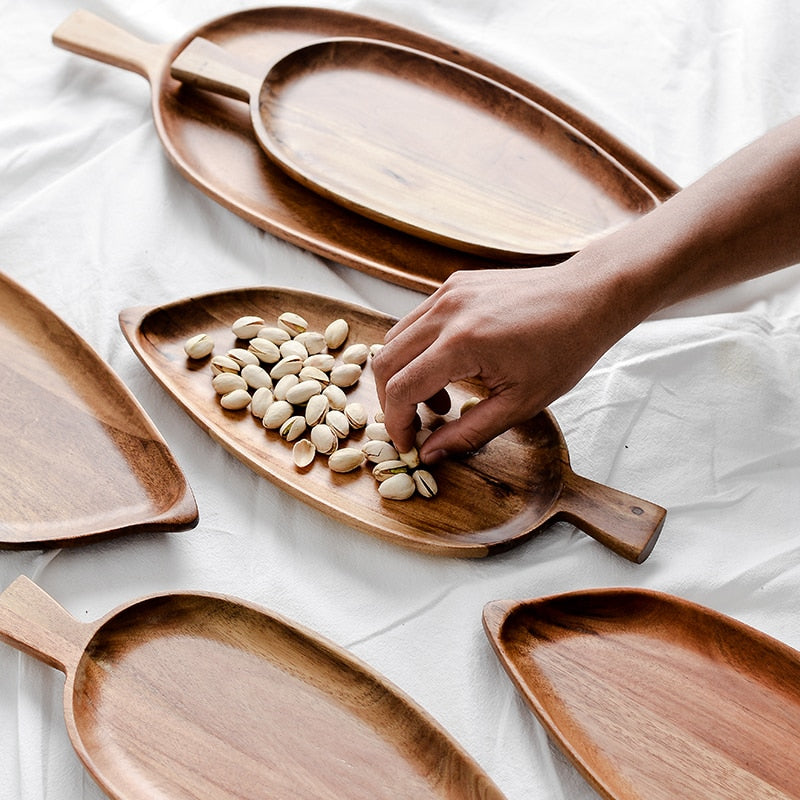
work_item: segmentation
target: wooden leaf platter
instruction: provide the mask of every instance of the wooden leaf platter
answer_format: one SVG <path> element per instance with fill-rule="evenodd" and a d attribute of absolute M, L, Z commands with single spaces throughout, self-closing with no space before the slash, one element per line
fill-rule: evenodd
<path fill-rule="evenodd" d="M 160 434 L 127 388 L 88 344 L 42 303 L 4 275 L 0 274 L 0 356 L 5 372 L 0 387 L 0 548 L 17 549 L 63 546 L 130 532 L 179 530 L 196 526 L 198 515 L 193 495 Z"/>
<path fill-rule="evenodd" d="M 800 798 L 800 773 L 797 768 L 797 754 L 800 749 L 800 655 L 790 647 L 725 615 L 670 595 L 636 588 L 587 590 L 526 601 L 494 601 L 484 608 L 484 627 L 497 656 L 529 707 L 591 785 L 608 800 L 740 800 L 745 797 L 784 800 Z"/>
<path fill-rule="evenodd" d="M 104 791 L 114 800 L 253 800 L 290 797 L 299 800 L 342 797 L 352 800 L 503 800 L 503 795 L 464 750 L 428 714 L 376 672 L 330 641 L 252 604 L 223 595 L 176 593 L 146 597 L 120 607 L 96 622 L 80 623 L 23 575 L 0 595 L 0 638 L 65 673 L 64 714 L 68 733 L 79 757 Z"/>
<path fill-rule="evenodd" d="M 241 345 L 229 328 L 239 316 L 258 315 L 271 325 L 283 311 L 294 311 L 305 317 L 311 330 L 323 331 L 330 321 L 342 317 L 350 323 L 350 334 L 345 344 L 380 342 L 395 320 L 378 312 L 308 292 L 270 287 L 237 289 L 184 299 L 160 307 L 127 309 L 120 313 L 121 330 L 144 365 L 201 428 L 247 466 L 313 507 L 364 532 L 432 554 L 477 558 L 506 550 L 526 540 L 548 523 L 565 518 L 626 558 L 640 563 L 650 553 L 664 522 L 664 508 L 576 475 L 570 468 L 566 445 L 554 417 L 546 412 L 494 440 L 478 453 L 439 465 L 433 470 L 440 490 L 434 499 L 384 500 L 378 494 L 375 481 L 367 470 L 345 474 L 333 473 L 320 455 L 307 470 L 298 470 L 292 459 L 292 447 L 248 412 L 223 409 L 212 386 L 209 362 L 188 360 L 182 346 L 191 335 L 204 332 L 215 341 L 215 355 Z M 367 364 L 358 385 L 348 390 L 350 400 L 362 403 L 372 419 L 379 407 L 372 372 Z M 455 414 L 467 398 L 484 393 L 480 385 L 466 381 L 450 386 Z M 348 437 L 347 444 L 359 447 L 364 437 L 361 430 Z M 441 419 L 428 412 L 423 425 L 441 424 Z"/>
<path fill-rule="evenodd" d="M 320 8 L 278 7 L 247 10 L 206 23 L 171 45 L 143 41 L 84 11 L 75 12 L 52 36 L 57 46 L 143 74 L 151 85 L 153 119 L 167 155 L 183 175 L 216 201 L 264 230 L 322 256 L 410 288 L 431 292 L 456 270 L 492 266 L 507 266 L 509 262 L 460 251 L 394 228 L 338 203 L 291 176 L 263 152 L 254 134 L 250 113 L 244 103 L 185 87 L 170 74 L 172 62 L 195 38 L 204 38 L 250 66 L 262 79 L 273 65 L 301 49 L 335 37 L 362 37 L 426 54 L 474 74 L 476 82 L 495 86 L 494 93 L 514 94 L 533 107 L 546 130 L 562 130 L 560 145 L 539 150 L 543 170 L 557 166 L 559 191 L 584 210 L 596 202 L 613 212 L 607 222 L 612 228 L 663 201 L 679 188 L 643 159 L 571 107 L 511 73 L 448 44 L 379 20 Z M 566 237 L 552 227 L 554 215 L 550 215 L 550 243 L 523 257 L 525 264 L 557 263 L 584 239 Z M 481 180 L 510 180 L 507 169 Z M 425 233 L 428 220 L 405 228 Z M 594 234 L 602 233 L 603 224 L 594 221 Z M 419 73 L 420 56 L 413 59 Z"/>

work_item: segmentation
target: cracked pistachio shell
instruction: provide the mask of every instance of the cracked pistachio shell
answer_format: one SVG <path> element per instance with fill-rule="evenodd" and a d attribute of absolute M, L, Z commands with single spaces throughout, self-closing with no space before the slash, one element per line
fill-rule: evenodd
<path fill-rule="evenodd" d="M 333 321 L 327 326 L 324 334 L 324 338 L 327 346 L 332 349 L 337 349 L 343 344 L 349 334 L 349 325 L 346 320 L 340 318 Z"/>
<path fill-rule="evenodd" d="M 361 449 L 367 459 L 371 462 L 376 464 L 384 461 L 395 460 L 399 460 L 398 452 L 390 443 L 377 440 L 370 440 L 365 443 Z"/>
<path fill-rule="evenodd" d="M 328 398 L 331 408 L 335 410 L 343 411 L 347 404 L 347 397 L 342 388 L 334 385 L 328 385 L 323 391 L 323 395 Z"/>
<path fill-rule="evenodd" d="M 411 476 L 417 491 L 423 498 L 430 498 L 436 495 L 438 491 L 438 486 L 433 476 L 428 470 L 422 469 L 417 469 L 412 472 Z"/>
<path fill-rule="evenodd" d="M 377 481 L 382 482 L 393 475 L 401 473 L 407 473 L 409 468 L 405 463 L 399 460 L 388 460 L 377 463 L 373 468 L 372 473 Z"/>
<path fill-rule="evenodd" d="M 313 427 L 310 433 L 310 438 L 317 451 L 325 455 L 330 455 L 338 449 L 338 438 L 334 431 L 327 425 L 323 423 Z"/>
<path fill-rule="evenodd" d="M 325 423 L 332 428 L 336 435 L 341 439 L 346 438 L 350 432 L 350 426 L 346 416 L 343 411 L 332 409 L 325 415 Z"/>
<path fill-rule="evenodd" d="M 355 470 L 363 464 L 364 460 L 364 455 L 359 449 L 351 447 L 346 447 L 336 451 L 329 456 L 328 463 L 329 468 L 335 472 L 345 473 Z"/>
<path fill-rule="evenodd" d="M 294 374 L 288 374 L 279 379 L 275 385 L 273 391 L 274 396 L 276 400 L 286 400 L 287 393 L 290 388 L 299 384 L 300 378 Z"/>
<path fill-rule="evenodd" d="M 329 385 L 330 381 L 328 374 L 322 370 L 312 366 L 308 366 L 304 364 L 304 365 L 298 374 L 301 380 L 307 380 L 312 379 L 318 381 L 323 387 Z"/>
<path fill-rule="evenodd" d="M 257 336 L 258 332 L 264 325 L 264 321 L 260 316 L 242 316 L 232 324 L 231 329 L 236 337 L 242 339 L 251 339 Z"/>
<path fill-rule="evenodd" d="M 308 402 L 310 398 L 321 393 L 322 389 L 322 385 L 316 380 L 305 380 L 288 389 L 286 396 L 286 400 L 294 405 L 302 405 Z"/>
<path fill-rule="evenodd" d="M 291 338 L 290 334 L 284 329 L 276 326 L 265 326 L 260 329 L 257 335 L 260 338 L 268 340 L 278 346 Z"/>
<path fill-rule="evenodd" d="M 344 388 L 352 386 L 360 379 L 362 372 L 362 367 L 357 364 L 348 364 L 342 363 L 335 366 L 330 373 L 330 382 L 335 385 Z"/>
<path fill-rule="evenodd" d="M 398 473 L 388 478 L 380 483 L 378 489 L 381 496 L 386 499 L 397 500 L 403 500 L 408 499 L 413 495 L 416 490 L 414 481 L 408 473 Z"/>
<path fill-rule="evenodd" d="M 390 443 L 391 439 L 383 422 L 374 422 L 367 425 L 365 429 L 365 434 L 368 439 L 373 440 L 378 440 Z"/>
<path fill-rule="evenodd" d="M 212 358 L 210 363 L 212 374 L 216 375 L 224 372 L 235 373 L 239 373 L 240 369 L 240 365 L 231 358 L 227 356 L 219 355 Z"/>
<path fill-rule="evenodd" d="M 203 332 L 187 339 L 184 344 L 184 350 L 187 356 L 192 359 L 202 359 L 210 355 L 214 348 L 214 342 L 212 338 Z"/>
<path fill-rule="evenodd" d="M 318 354 L 322 353 L 326 346 L 324 335 L 317 331 L 309 331 L 307 330 L 295 336 L 295 340 L 304 346 L 309 355 Z"/>
<path fill-rule="evenodd" d="M 304 417 L 299 415 L 293 415 L 282 424 L 279 429 L 279 435 L 285 440 L 289 442 L 294 441 L 300 437 L 306 430 L 307 426 Z"/>
<path fill-rule="evenodd" d="M 263 426 L 268 429 L 279 429 L 294 413 L 294 409 L 292 405 L 284 400 L 275 400 L 267 409 L 263 418 Z"/>
<path fill-rule="evenodd" d="M 220 402 L 223 407 L 229 410 L 240 410 L 246 408 L 251 401 L 250 393 L 245 389 L 234 389 L 234 390 L 221 396 Z"/>
<path fill-rule="evenodd" d="M 463 402 L 460 408 L 460 414 L 463 414 L 481 402 L 481 398 L 476 396 L 472 396 Z"/>
<path fill-rule="evenodd" d="M 212 383 L 214 390 L 220 395 L 224 395 L 235 390 L 240 389 L 247 390 L 248 386 L 245 379 L 239 373 L 223 372 L 214 376 Z"/>
<path fill-rule="evenodd" d="M 369 348 L 366 344 L 360 343 L 356 343 L 347 347 L 343 352 L 341 358 L 344 363 L 362 365 L 368 360 L 369 354 Z"/>
<path fill-rule="evenodd" d="M 251 412 L 253 416 L 262 419 L 270 405 L 274 402 L 274 397 L 271 389 L 267 387 L 259 387 L 253 394 L 251 400 Z"/>
<path fill-rule="evenodd" d="M 310 355 L 304 362 L 304 367 L 313 367 L 325 372 L 330 372 L 335 365 L 336 362 L 335 357 L 327 353 L 316 353 Z"/>
<path fill-rule="evenodd" d="M 309 398 L 305 410 L 305 418 L 308 425 L 313 426 L 319 425 L 325 418 L 329 410 L 329 401 L 323 394 L 315 394 Z"/>
<path fill-rule="evenodd" d="M 278 318 L 278 326 L 284 329 L 292 336 L 294 336 L 305 331 L 308 327 L 308 323 L 303 317 L 296 313 L 292 312 L 283 312 Z"/>
<path fill-rule="evenodd" d="M 360 429 L 365 427 L 368 417 L 366 410 L 362 404 L 358 402 L 352 402 L 345 405 L 344 412 L 352 429 Z"/>
<path fill-rule="evenodd" d="M 282 357 L 293 355 L 300 356 L 303 361 L 310 355 L 303 344 L 294 339 L 290 339 L 290 340 L 281 344 L 279 348 Z"/>
<path fill-rule="evenodd" d="M 247 349 L 254 354 L 261 363 L 270 364 L 275 364 L 280 360 L 281 356 L 278 345 L 268 339 L 259 336 L 251 339 Z"/>
<path fill-rule="evenodd" d="M 420 465 L 420 461 L 417 449 L 415 447 L 408 451 L 403 453 L 399 453 L 399 459 L 405 462 L 412 469 L 416 468 Z"/>
<path fill-rule="evenodd" d="M 246 382 L 247 386 L 253 389 L 265 388 L 271 388 L 273 384 L 269 375 L 265 369 L 259 365 L 247 364 L 242 367 L 240 375 Z"/>
<path fill-rule="evenodd" d="M 293 459 L 296 466 L 301 469 L 305 468 L 311 465 L 316 455 L 316 449 L 312 442 L 308 439 L 303 438 L 296 441 L 293 448 Z"/>
<path fill-rule="evenodd" d="M 282 358 L 274 365 L 270 371 L 270 377 L 274 380 L 278 380 L 282 377 L 288 374 L 298 374 L 302 368 L 303 359 L 296 355 L 291 355 Z"/>
<path fill-rule="evenodd" d="M 250 350 L 242 348 L 232 348 L 227 352 L 227 356 L 233 360 L 239 365 L 240 369 L 246 364 L 250 364 L 259 365 L 259 358 L 252 352 Z"/>
<path fill-rule="evenodd" d="M 416 433 L 415 440 L 415 444 L 417 449 L 421 448 L 425 441 L 429 438 L 432 433 L 432 430 L 426 428 L 422 428 Z"/>

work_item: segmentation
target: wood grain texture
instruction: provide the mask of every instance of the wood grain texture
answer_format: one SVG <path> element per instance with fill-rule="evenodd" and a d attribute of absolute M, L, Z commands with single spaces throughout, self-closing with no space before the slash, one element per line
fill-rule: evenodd
<path fill-rule="evenodd" d="M 0 548 L 18 549 L 63 546 L 130 532 L 180 530 L 196 526 L 198 515 L 193 495 L 161 435 L 123 383 L 79 335 L 23 288 L 0 273 L 0 358 L 5 368 L 0 394 Z"/>
<path fill-rule="evenodd" d="M 486 605 L 483 624 L 496 654 L 530 708 L 592 786 L 609 800 L 740 800 L 747 797 L 780 800 L 800 797 L 800 778 L 796 758 L 800 742 L 800 654 L 776 640 L 729 617 L 671 595 L 639 589 L 597 589 L 520 602 L 500 600 Z"/>
<path fill-rule="evenodd" d="M 117 609 L 94 623 L 78 623 L 30 580 L 21 576 L 0 595 L 0 638 L 65 671 L 64 710 L 66 726 L 76 751 L 102 789 L 114 800 L 180 800 L 201 797 L 211 800 L 254 800 L 269 798 L 379 800 L 503 800 L 503 795 L 467 753 L 425 711 L 369 667 L 332 642 L 263 609 L 228 596 L 181 593 L 145 597 Z"/>
<path fill-rule="evenodd" d="M 203 37 L 257 67 L 262 77 L 274 63 L 296 49 L 330 37 L 365 37 L 383 40 L 441 57 L 508 87 L 562 120 L 590 140 L 599 157 L 612 159 L 660 203 L 679 187 L 654 167 L 579 112 L 534 85 L 497 66 L 446 43 L 382 21 L 345 12 L 290 6 L 247 10 L 206 23 L 173 44 L 157 45 L 126 35 L 121 44 L 105 22 L 86 11 L 75 12 L 52 36 L 58 46 L 143 74 L 151 82 L 153 119 L 166 152 L 181 174 L 222 205 L 262 229 L 324 257 L 393 282 L 425 292 L 434 291 L 454 270 L 509 265 L 506 261 L 490 260 L 432 243 L 363 217 L 312 191 L 288 175 L 264 154 L 253 134 L 249 110 L 239 102 L 182 87 L 169 73 L 170 63 L 195 37 Z M 558 263 L 567 253 L 529 259 L 531 264 Z"/>
<path fill-rule="evenodd" d="M 493 440 L 479 452 L 434 467 L 440 493 L 432 500 L 384 501 L 377 493 L 375 481 L 367 470 L 346 474 L 332 473 L 320 456 L 308 470 L 300 472 L 293 463 L 291 445 L 263 427 L 248 411 L 230 412 L 221 407 L 212 387 L 209 362 L 189 362 L 182 347 L 188 337 L 204 331 L 214 339 L 218 355 L 237 344 L 229 326 L 241 316 L 256 315 L 272 321 L 285 310 L 303 314 L 311 328 L 322 332 L 331 320 L 344 316 L 351 325 L 347 343 L 380 343 L 394 320 L 386 315 L 313 293 L 270 287 L 238 289 L 189 298 L 158 307 L 124 310 L 119 317 L 124 334 L 145 366 L 203 430 L 244 463 L 304 502 L 366 533 L 433 554 L 477 558 L 508 549 L 526 540 L 551 521 L 567 518 L 625 557 L 638 562 L 647 557 L 659 535 L 666 511 L 656 505 L 575 475 L 570 468 L 566 444 L 554 417 L 547 412 Z M 372 372 L 367 365 L 357 386 L 348 391 L 350 399 L 361 402 L 372 417 L 379 408 Z M 485 394 L 482 386 L 465 380 L 450 387 L 455 415 L 466 398 Z M 430 428 L 444 420 L 423 409 L 423 423 Z M 348 442 L 360 446 L 364 432 L 358 432 Z"/>

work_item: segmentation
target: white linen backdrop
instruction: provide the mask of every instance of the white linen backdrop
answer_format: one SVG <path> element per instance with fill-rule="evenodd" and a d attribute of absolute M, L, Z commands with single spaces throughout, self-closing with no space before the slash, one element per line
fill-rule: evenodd
<path fill-rule="evenodd" d="M 134 535 L 70 549 L 0 553 L 0 589 L 26 573 L 80 620 L 91 620 L 146 593 L 176 590 L 218 591 L 261 604 L 345 646 L 414 698 L 462 744 L 511 800 L 589 800 L 597 795 L 549 739 L 503 672 L 481 628 L 481 609 L 492 598 L 521 599 L 591 587 L 638 586 L 669 592 L 724 612 L 800 649 L 797 591 L 800 573 L 800 274 L 796 268 L 675 307 L 641 325 L 609 352 L 576 389 L 553 405 L 578 472 L 663 505 L 669 511 L 662 537 L 646 564 L 633 566 L 562 522 L 509 553 L 476 562 L 427 556 L 374 539 L 314 511 L 248 470 L 205 435 L 149 375 L 123 339 L 116 320 L 119 310 L 236 286 L 280 285 L 320 292 L 400 316 L 423 297 L 315 256 L 261 232 L 216 204 L 179 176 L 165 157 L 151 121 L 149 85 L 141 77 L 54 48 L 50 34 L 79 4 L 153 41 L 171 41 L 214 17 L 255 5 L 232 0 L 0 1 L 0 269 L 31 291 L 84 337 L 124 380 L 163 434 L 195 492 L 201 521 L 194 531 L 164 535 Z M 315 4 L 375 16 L 445 39 L 514 71 L 574 105 L 684 185 L 769 128 L 800 112 L 800 5 L 790 0 L 653 0 L 647 3 L 574 0 L 323 0 Z M 75 800 L 104 797 L 73 752 L 62 720 L 62 674 L 3 644 L 0 648 L 0 800 Z"/>

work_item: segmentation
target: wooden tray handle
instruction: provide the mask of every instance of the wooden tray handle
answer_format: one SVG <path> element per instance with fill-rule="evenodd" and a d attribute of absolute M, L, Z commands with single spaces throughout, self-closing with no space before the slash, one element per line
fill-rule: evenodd
<path fill-rule="evenodd" d="M 642 563 L 650 554 L 662 529 L 666 513 L 665 508 L 570 472 L 565 475 L 559 501 L 559 510 L 553 518 L 567 521 L 579 528 L 616 553 L 635 563 Z"/>
<path fill-rule="evenodd" d="M 212 42 L 201 37 L 195 37 L 179 54 L 171 63 L 171 74 L 174 79 L 230 98 L 247 102 L 253 97 L 257 97 L 265 76 L 258 66 L 232 54 Z"/>
<path fill-rule="evenodd" d="M 76 666 L 91 633 L 92 626 L 77 621 L 36 584 L 25 576 L 20 576 L 0 594 L 0 639 L 53 667 L 65 673 Z"/>
<path fill-rule="evenodd" d="M 153 83 L 157 78 L 168 53 L 170 45 L 150 43 L 139 38 L 108 21 L 86 10 L 80 9 L 71 14 L 53 33 L 52 40 L 56 46 L 93 59 L 140 74 Z"/>

